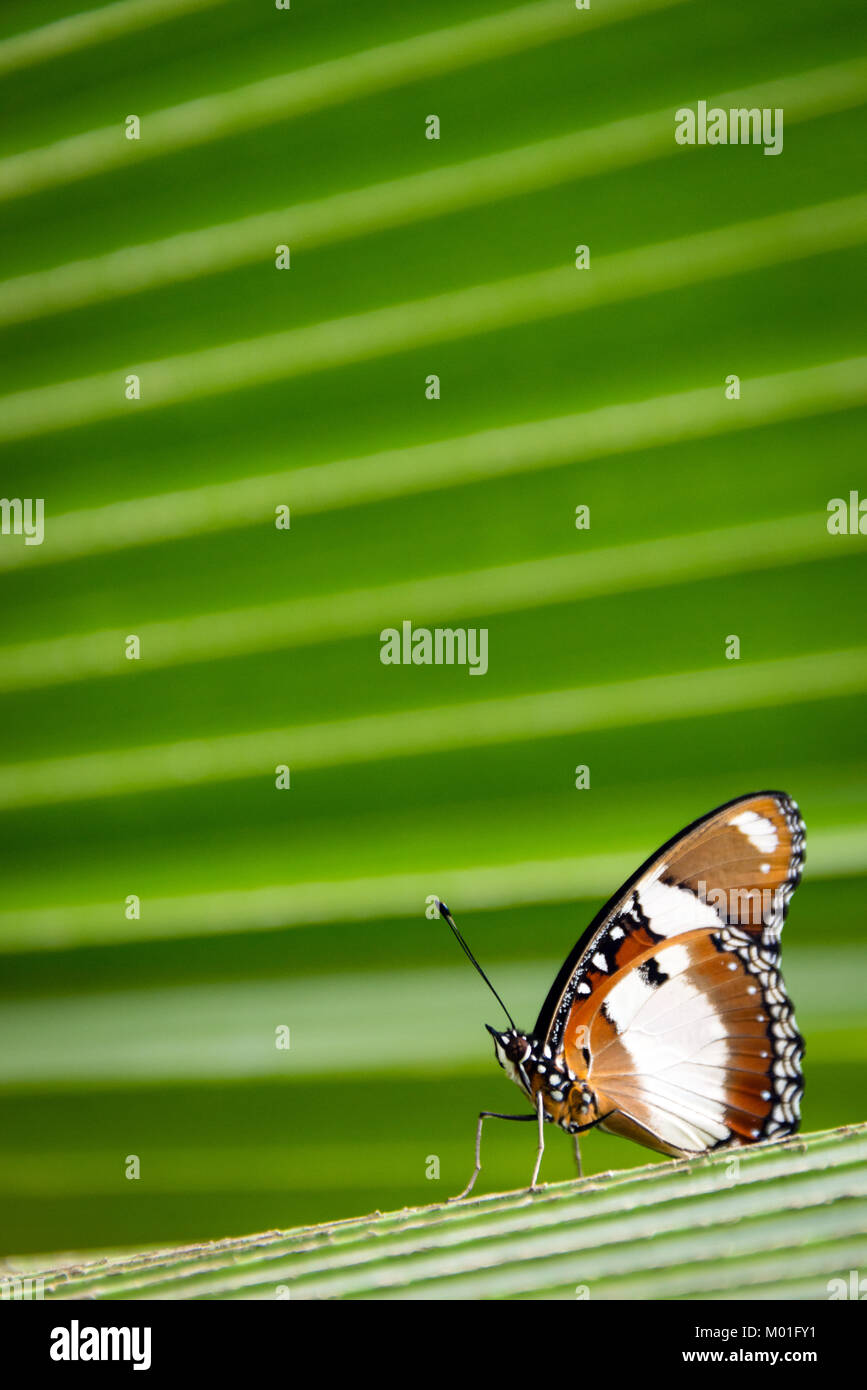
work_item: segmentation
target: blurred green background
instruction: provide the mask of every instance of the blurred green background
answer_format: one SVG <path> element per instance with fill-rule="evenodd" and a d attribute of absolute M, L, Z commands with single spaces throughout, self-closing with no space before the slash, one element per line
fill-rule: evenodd
<path fill-rule="evenodd" d="M 660 841 L 725 799 L 769 785 L 796 795 L 808 824 L 808 866 L 785 932 L 784 969 L 807 1043 L 805 1129 L 864 1119 L 867 1061 L 863 888 L 867 862 L 865 538 L 827 535 L 826 503 L 866 484 L 864 457 L 863 283 L 864 6 L 852 0 L 800 7 L 778 0 L 523 5 L 294 0 L 290 12 L 247 0 L 105 7 L 119 17 L 112 35 L 89 22 L 14 38 L 78 13 L 70 0 L 7 0 L 0 15 L 1 494 L 46 498 L 45 544 L 0 536 L 0 1254 L 95 1249 L 209 1238 L 443 1199 L 467 1181 L 477 1110 L 517 1106 L 481 1025 L 499 1012 L 424 899 L 442 894 L 518 1020 L 530 1028 L 555 970 L 603 899 Z M 674 109 L 735 91 L 785 110 L 785 151 L 675 145 Z M 489 628 L 490 671 L 381 665 L 379 630 L 404 621 Z M 534 1154 L 524 1126 L 488 1130 L 480 1192 L 525 1183 Z M 594 1133 L 584 1143 L 591 1170 L 647 1162 L 649 1151 Z M 571 1175 L 570 1143 L 552 1132 L 542 1177 Z M 122 399 L 127 373 L 141 373 L 142 401 Z M 127 114 L 142 116 L 141 141 L 122 139 Z M 274 269 L 274 247 L 291 245 L 291 271 Z M 141 661 L 124 660 L 124 637 L 141 636 Z M 591 246 L 591 270 L 573 269 L 576 244 Z M 728 374 L 742 377 L 741 401 L 724 399 Z M 723 659 L 728 635 L 741 637 L 741 662 Z M 292 507 L 291 531 L 274 528 L 278 505 Z M 274 788 L 280 763 L 291 765 L 291 790 Z M 441 140 L 425 139 L 427 115 L 440 115 Z M 591 507 L 590 530 L 574 529 L 578 504 Z M 574 789 L 577 765 L 590 766 L 590 790 Z M 140 920 L 125 917 L 127 895 L 141 897 Z M 312 79 L 266 84 L 320 64 Z M 441 298 L 497 285 L 484 299 Z"/>

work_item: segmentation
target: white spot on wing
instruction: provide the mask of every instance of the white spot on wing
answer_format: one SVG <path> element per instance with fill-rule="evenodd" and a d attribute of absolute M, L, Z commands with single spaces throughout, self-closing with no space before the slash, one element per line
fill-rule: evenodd
<path fill-rule="evenodd" d="M 760 816 L 754 811 L 744 811 L 731 818 L 729 823 L 738 828 L 754 847 L 762 853 L 771 853 L 778 847 L 778 836 L 776 828 L 772 822 L 766 818 Z"/>

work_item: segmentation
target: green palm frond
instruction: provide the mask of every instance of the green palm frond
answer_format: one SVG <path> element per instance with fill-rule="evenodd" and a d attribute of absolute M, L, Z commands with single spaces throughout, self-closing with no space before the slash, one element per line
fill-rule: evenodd
<path fill-rule="evenodd" d="M 867 137 L 863 7 L 846 0 L 796 11 L 782 0 L 608 0 L 581 12 L 567 0 L 443 0 L 435 14 L 397 0 L 370 7 L 325 0 L 284 11 L 235 0 L 45 0 L 7 0 L 1 16 L 0 329 L 0 495 L 45 498 L 45 543 L 0 534 L 0 1208 L 1 1254 L 176 1244 L 247 1229 L 300 1226 L 435 1200 L 464 1181 L 474 1114 L 509 1094 L 481 1027 L 488 1003 L 425 904 L 445 895 L 517 1016 L 533 1018 L 552 974 L 600 903 L 659 842 L 713 806 L 757 786 L 783 786 L 799 799 L 808 825 L 807 873 L 786 929 L 783 963 L 807 1043 L 806 1126 L 811 1130 L 860 1122 L 865 1073 L 863 886 L 867 865 L 865 539 L 827 532 L 827 504 L 861 486 L 867 379 L 861 304 L 867 199 L 854 179 Z M 734 1202 L 755 1238 L 736 1277 L 723 1214 L 713 1278 L 741 1294 L 784 1286 L 798 1218 L 817 1222 L 790 1285 L 812 1295 L 858 1244 L 846 1221 L 859 1134 L 748 1158 L 774 1179 L 727 1191 L 720 1166 L 630 1176 L 647 1153 L 599 1133 L 585 1144 L 590 1170 L 625 1169 L 597 1186 L 417 1218 L 444 1241 L 503 1210 L 523 1273 L 523 1217 L 597 1204 L 601 1232 L 635 1202 L 686 1185 L 717 1214 Z M 677 146 L 674 111 L 697 101 L 785 110 L 785 149 Z M 383 666 L 379 632 L 403 623 L 489 628 L 490 668 Z M 597 1261 L 600 1296 L 697 1296 L 719 1286 L 683 1282 L 693 1238 L 672 1225 L 665 1274 Z M 481 1183 L 511 1190 L 527 1166 L 520 1134 L 492 1141 Z M 520 1292 L 564 1291 L 584 1257 L 564 1277 L 540 1216 L 541 1283 Z M 472 1255 L 436 1291 L 515 1292 L 475 1268 Z M 206 1296 L 245 1295 L 216 1261 L 212 1288 L 197 1256 L 183 1273 Z M 323 1267 L 309 1289 L 372 1292 Z M 569 1175 L 568 1145 L 550 1144 L 550 1178 Z M 798 1189 L 798 1216 L 765 1204 Z M 296 1235 L 274 1243 L 294 1272 Z M 590 791 L 575 789 L 575 766 L 590 767 Z M 728 635 L 740 636 L 741 660 L 724 659 Z M 141 1157 L 141 1179 L 125 1177 L 126 1155 Z M 135 1287 L 136 1262 L 110 1275 Z M 322 1059 L 346 1080 L 329 1091 Z"/>

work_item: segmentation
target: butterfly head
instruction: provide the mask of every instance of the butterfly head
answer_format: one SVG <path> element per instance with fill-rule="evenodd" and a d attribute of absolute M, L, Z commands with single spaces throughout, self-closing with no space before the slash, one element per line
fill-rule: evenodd
<path fill-rule="evenodd" d="M 510 1079 L 529 1093 L 531 1089 L 527 1065 L 533 1059 L 533 1046 L 531 1040 L 524 1034 L 513 1028 L 504 1031 L 496 1029 L 489 1025 L 485 1025 L 493 1040 L 497 1060 Z"/>
<path fill-rule="evenodd" d="M 500 1065 L 509 1077 L 532 1098 L 531 1076 L 538 1066 L 535 1041 L 517 1029 L 511 1015 L 497 992 L 469 948 L 458 928 L 447 906 L 439 898 L 435 902 L 439 916 L 446 921 L 461 947 L 474 967 L 488 986 L 503 1009 L 511 1026 L 505 1030 L 498 1030 L 489 1025 L 485 1025 L 494 1040 L 495 1054 Z M 550 1051 L 546 1046 L 545 1055 L 550 1058 Z"/>

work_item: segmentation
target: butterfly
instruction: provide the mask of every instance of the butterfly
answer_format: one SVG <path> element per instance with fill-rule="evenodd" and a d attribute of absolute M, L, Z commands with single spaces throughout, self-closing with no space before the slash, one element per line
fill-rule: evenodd
<path fill-rule="evenodd" d="M 738 797 L 687 826 L 642 864 L 595 916 L 562 966 L 545 999 L 532 1034 L 519 1030 L 458 930 L 446 905 L 438 901 L 439 911 L 507 1014 L 510 1029 L 489 1028 L 498 1062 L 531 1102 L 533 1113 L 513 1116 L 483 1111 L 478 1120 L 475 1170 L 461 1198 L 469 1194 L 480 1170 L 481 1129 L 486 1118 L 537 1121 L 539 1141 L 531 1188 L 536 1187 L 544 1144 L 544 1123 L 555 1123 L 574 1137 L 580 1175 L 579 1134 L 597 1126 L 669 1156 L 695 1155 L 789 1135 L 799 1128 L 804 1046 L 780 972 L 780 935 L 804 862 L 805 826 L 796 803 L 782 791 L 763 791 Z"/>

